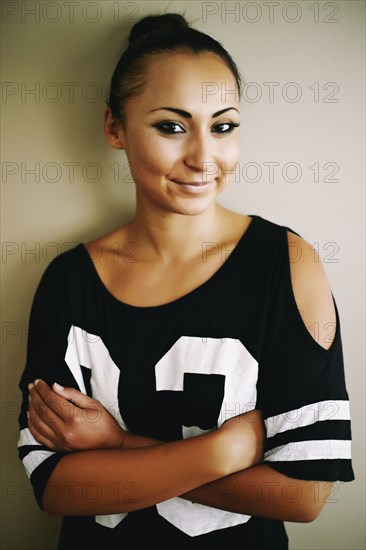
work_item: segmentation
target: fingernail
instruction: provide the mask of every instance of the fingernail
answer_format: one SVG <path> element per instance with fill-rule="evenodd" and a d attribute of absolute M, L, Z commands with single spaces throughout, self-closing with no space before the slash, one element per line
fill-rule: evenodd
<path fill-rule="evenodd" d="M 34 384 L 33 383 L 29 383 L 28 385 L 28 389 L 31 390 L 33 388 Z"/>
<path fill-rule="evenodd" d="M 35 386 L 36 385 L 40 382 L 40 379 L 36 379 L 34 382 Z"/>
<path fill-rule="evenodd" d="M 64 387 L 59 384 L 56 382 L 54 382 L 54 387 L 59 390 L 64 390 Z"/>

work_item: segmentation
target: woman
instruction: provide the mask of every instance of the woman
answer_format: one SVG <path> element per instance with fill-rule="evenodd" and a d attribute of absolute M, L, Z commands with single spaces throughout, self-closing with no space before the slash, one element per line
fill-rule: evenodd
<path fill-rule="evenodd" d="M 170 14 L 142 19 L 131 31 L 129 45 L 116 67 L 105 114 L 104 133 L 111 147 L 125 150 L 136 183 L 136 213 L 128 224 L 59 256 L 47 268 L 36 292 L 31 314 L 27 362 L 20 384 L 24 396 L 20 422 L 19 454 L 31 479 L 39 505 L 51 514 L 64 516 L 59 548 L 146 548 L 154 544 L 162 548 L 221 548 L 235 544 L 244 549 L 284 549 L 289 547 L 283 521 L 308 522 L 317 518 L 336 480 L 353 480 L 350 450 L 350 423 L 338 312 L 323 268 L 306 241 L 294 231 L 257 216 L 239 215 L 215 203 L 216 196 L 226 187 L 239 159 L 239 110 L 241 83 L 237 67 L 225 49 L 211 37 L 190 28 L 182 16 Z M 315 321 L 320 330 L 318 342 L 310 334 Z"/>

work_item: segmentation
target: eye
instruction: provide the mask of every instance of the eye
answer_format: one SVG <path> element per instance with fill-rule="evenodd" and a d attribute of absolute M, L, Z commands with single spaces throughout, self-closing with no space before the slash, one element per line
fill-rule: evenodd
<path fill-rule="evenodd" d="M 240 123 L 223 123 L 216 125 L 214 128 L 214 133 L 223 134 L 227 134 L 231 133 L 234 129 L 235 128 L 240 126 Z"/>
<path fill-rule="evenodd" d="M 171 121 L 166 121 L 152 125 L 156 128 L 163 133 L 168 134 L 172 134 L 185 133 L 185 132 L 179 124 L 175 122 Z M 181 131 L 177 131 L 173 130 L 176 128 L 180 128 Z"/>

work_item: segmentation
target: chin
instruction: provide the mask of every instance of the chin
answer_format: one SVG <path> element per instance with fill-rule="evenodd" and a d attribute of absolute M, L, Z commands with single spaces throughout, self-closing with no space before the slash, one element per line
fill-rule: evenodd
<path fill-rule="evenodd" d="M 205 212 L 211 207 L 212 203 L 212 201 L 211 201 L 204 204 L 198 204 L 182 205 L 180 207 L 174 208 L 174 212 L 179 214 L 186 215 L 194 216 L 199 215 Z"/>

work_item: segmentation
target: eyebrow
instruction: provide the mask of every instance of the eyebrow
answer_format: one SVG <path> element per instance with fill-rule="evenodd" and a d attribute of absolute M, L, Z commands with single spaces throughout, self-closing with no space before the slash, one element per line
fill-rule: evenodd
<path fill-rule="evenodd" d="M 172 107 L 160 107 L 149 112 L 154 112 L 160 110 L 166 110 L 180 115 L 183 117 L 191 119 L 192 118 L 192 114 L 184 110 Z M 238 112 L 239 113 L 238 109 L 237 109 L 233 107 L 229 107 L 224 109 L 223 109 L 213 114 L 211 118 L 215 118 L 226 112 L 230 110 L 234 110 Z"/>

